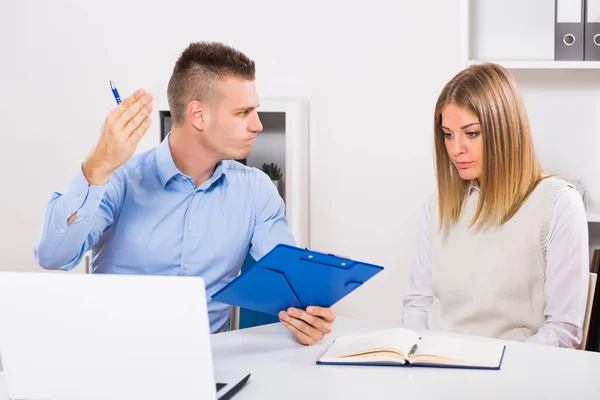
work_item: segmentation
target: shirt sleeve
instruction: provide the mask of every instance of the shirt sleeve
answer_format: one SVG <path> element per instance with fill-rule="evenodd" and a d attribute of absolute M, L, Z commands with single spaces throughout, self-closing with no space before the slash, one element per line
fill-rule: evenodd
<path fill-rule="evenodd" d="M 278 244 L 286 244 L 295 246 L 295 241 L 290 231 L 287 219 L 285 215 L 285 205 L 275 186 L 268 176 L 261 171 L 257 171 L 257 182 L 254 187 L 255 226 L 251 241 L 250 254 L 256 260 L 260 259 L 274 248 Z"/>
<path fill-rule="evenodd" d="M 536 334 L 525 341 L 530 342 L 560 347 L 575 348 L 581 343 L 583 336 L 582 328 L 587 301 L 589 273 L 588 227 L 586 214 L 580 194 L 569 186 L 560 192 L 555 204 L 548 235 L 545 292 L 546 305 L 544 310 L 546 321 Z"/>
<path fill-rule="evenodd" d="M 426 204 L 423 211 L 417 241 L 417 254 L 415 260 L 413 261 L 408 289 L 404 298 L 403 311 L 403 326 L 410 329 L 427 329 L 428 325 L 428 313 L 433 301 L 432 278 L 432 264 L 430 232 L 430 215 L 428 203 Z"/>
<path fill-rule="evenodd" d="M 117 205 L 121 198 L 121 186 L 117 175 L 113 174 L 109 183 L 101 186 L 90 186 L 80 168 L 64 192 L 54 192 L 47 207 L 43 225 L 34 246 L 34 255 L 39 265 L 46 269 L 55 269 L 70 270 L 79 264 L 84 255 L 97 241 L 106 228 L 113 223 Z M 69 226 L 68 219 L 77 212 L 75 220 Z"/>

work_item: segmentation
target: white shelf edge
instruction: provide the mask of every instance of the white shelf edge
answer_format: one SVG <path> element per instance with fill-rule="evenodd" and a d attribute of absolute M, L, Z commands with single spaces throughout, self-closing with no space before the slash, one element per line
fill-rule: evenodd
<path fill-rule="evenodd" d="M 473 65 L 488 62 L 496 63 L 508 69 L 577 69 L 596 70 L 600 70 L 600 61 L 564 61 L 542 60 L 471 60 L 466 61 L 468 65 Z"/>
<path fill-rule="evenodd" d="M 309 223 L 310 219 L 309 194 L 309 105 L 307 100 L 299 98 L 285 97 L 267 97 L 260 99 L 259 113 L 264 112 L 270 112 L 285 113 L 285 160 L 286 164 L 285 187 L 286 214 L 292 234 L 298 247 L 310 247 Z"/>
<path fill-rule="evenodd" d="M 587 212 L 587 221 L 590 223 L 600 223 L 600 212 Z"/>

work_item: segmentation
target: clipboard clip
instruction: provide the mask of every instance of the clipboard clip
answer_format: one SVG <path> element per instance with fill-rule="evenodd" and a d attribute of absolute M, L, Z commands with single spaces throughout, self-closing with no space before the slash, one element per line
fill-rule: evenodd
<path fill-rule="evenodd" d="M 300 257 L 304 260 L 316 262 L 340 268 L 348 268 L 354 264 L 349 257 L 345 257 L 337 255 L 330 253 L 319 252 L 311 249 L 307 247 L 306 249 L 308 253 Z"/>
<path fill-rule="evenodd" d="M 351 257 L 343 255 L 323 252 L 324 251 L 314 250 L 308 247 L 305 248 L 305 249 L 311 252 L 315 252 L 328 255 L 331 256 L 340 258 L 344 258 L 350 260 L 351 260 Z"/>

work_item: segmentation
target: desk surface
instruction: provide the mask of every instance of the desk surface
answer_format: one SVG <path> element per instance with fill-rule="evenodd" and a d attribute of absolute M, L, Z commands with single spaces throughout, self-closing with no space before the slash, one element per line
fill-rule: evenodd
<path fill-rule="evenodd" d="M 356 399 L 371 398 L 376 399 L 399 398 L 437 399 L 444 398 L 475 399 L 596 399 L 600 398 L 600 353 L 563 349 L 513 342 L 505 342 L 507 347 L 501 371 L 419 368 L 338 366 L 319 366 L 314 363 L 326 350 L 336 336 L 350 333 L 371 331 L 393 327 L 385 324 L 339 318 L 334 325 L 334 332 L 326 337 L 323 343 L 309 347 L 298 345 L 283 326 L 277 324 L 213 335 L 212 339 L 215 368 L 219 370 L 243 370 L 253 373 L 250 382 L 235 396 L 234 400 L 267 399 Z M 6 400 L 5 382 L 0 372 L 0 400 Z"/>

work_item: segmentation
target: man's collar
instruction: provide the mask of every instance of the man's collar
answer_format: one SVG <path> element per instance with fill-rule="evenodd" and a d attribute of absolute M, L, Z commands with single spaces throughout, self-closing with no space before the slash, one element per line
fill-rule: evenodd
<path fill-rule="evenodd" d="M 173 177 L 179 176 L 185 176 L 175 165 L 172 155 L 169 142 L 170 132 L 156 149 L 156 159 L 159 178 L 163 187 L 164 188 Z M 226 175 L 227 165 L 227 161 L 221 161 L 217 163 L 215 170 L 210 178 L 199 187 L 199 189 L 207 189 L 222 178 L 224 184 L 227 188 L 228 184 Z"/>

